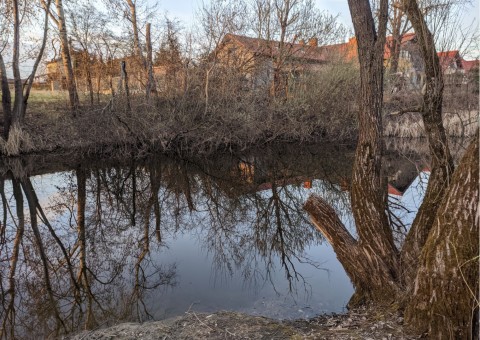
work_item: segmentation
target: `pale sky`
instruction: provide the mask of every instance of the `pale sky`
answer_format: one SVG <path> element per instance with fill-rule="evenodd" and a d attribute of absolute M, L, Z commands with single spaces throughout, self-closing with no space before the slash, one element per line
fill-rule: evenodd
<path fill-rule="evenodd" d="M 160 0 L 160 8 L 168 11 L 171 16 L 176 17 L 184 22 L 186 25 L 193 20 L 194 14 L 196 10 L 201 4 L 202 0 Z M 314 0 L 318 8 L 325 10 L 332 14 L 340 14 L 340 21 L 344 24 L 350 25 L 350 17 L 347 0 Z"/>
<path fill-rule="evenodd" d="M 168 11 L 171 16 L 176 17 L 184 22 L 186 27 L 193 19 L 195 11 L 200 5 L 202 0 L 160 0 L 160 8 Z M 325 10 L 334 15 L 339 15 L 340 22 L 350 27 L 352 26 L 347 0 L 316 0 L 314 1 L 319 9 Z M 465 17 L 464 24 L 470 24 L 474 20 L 478 21 L 480 14 L 479 0 L 472 0 L 472 5 L 465 10 Z"/>

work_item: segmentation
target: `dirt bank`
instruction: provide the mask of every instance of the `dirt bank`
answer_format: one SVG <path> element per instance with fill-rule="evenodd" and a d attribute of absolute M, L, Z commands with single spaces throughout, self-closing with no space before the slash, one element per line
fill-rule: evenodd
<path fill-rule="evenodd" d="M 307 320 L 281 321 L 233 312 L 197 313 L 190 311 L 181 317 L 156 322 L 134 323 L 123 323 L 106 328 L 83 332 L 65 339 L 73 340 L 88 339 L 140 339 L 144 340 L 163 339 L 383 339 L 417 339 L 418 337 L 406 333 L 403 327 L 403 318 L 395 314 L 376 311 L 357 310 L 347 314 L 337 315 L 326 315 Z"/>

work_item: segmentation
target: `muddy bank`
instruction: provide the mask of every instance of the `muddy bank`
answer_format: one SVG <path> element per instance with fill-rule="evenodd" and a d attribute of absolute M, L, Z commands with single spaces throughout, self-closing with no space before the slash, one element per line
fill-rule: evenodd
<path fill-rule="evenodd" d="M 232 312 L 198 313 L 191 311 L 186 312 L 184 316 L 161 321 L 139 323 L 123 323 L 109 327 L 84 332 L 64 338 L 69 340 L 92 339 L 118 339 L 122 340 L 133 339 L 151 340 L 158 339 L 383 339 L 415 339 L 419 337 L 407 333 L 403 326 L 403 318 L 397 314 L 378 311 L 357 310 L 341 315 L 323 315 L 309 320 L 281 321 L 255 316 Z"/>

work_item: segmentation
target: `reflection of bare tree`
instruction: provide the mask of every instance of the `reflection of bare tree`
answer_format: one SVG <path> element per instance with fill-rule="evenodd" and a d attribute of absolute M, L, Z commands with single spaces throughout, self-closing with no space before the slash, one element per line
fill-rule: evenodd
<path fill-rule="evenodd" d="M 92 178 L 82 167 L 75 171 L 76 184 L 71 176 L 67 176 L 67 186 L 60 189 L 61 195 L 56 196 L 46 214 L 40 205 L 34 188 L 29 178 L 11 179 L 12 201 L 7 200 L 4 181 L 1 195 L 3 206 L 2 229 L 5 241 L 0 244 L 1 263 L 9 262 L 8 269 L 2 264 L 2 274 L 7 269 L 8 275 L 0 277 L 2 300 L 0 311 L 1 322 L 0 336 L 10 338 L 28 336 L 28 334 L 55 336 L 77 330 L 81 327 L 88 329 L 108 319 L 134 319 L 131 313 L 132 302 L 138 304 L 147 289 L 171 283 L 175 275 L 174 266 L 166 270 L 157 270 L 155 279 L 148 273 L 141 283 L 129 288 L 128 283 L 128 265 L 135 254 L 131 250 L 130 236 L 138 233 L 130 223 L 131 210 L 123 209 L 124 203 L 134 196 L 129 189 L 121 192 L 126 200 L 113 198 L 99 176 Z M 111 219 L 103 217 L 105 210 L 117 210 L 116 218 Z M 30 219 L 26 220 L 23 210 L 25 195 L 28 204 Z M 15 206 L 16 216 L 9 219 L 7 213 Z M 46 217 L 51 211 L 57 214 L 51 223 Z M 32 233 L 26 233 L 26 227 L 30 227 Z M 40 228 L 39 220 L 45 228 Z M 107 226 L 101 221 L 108 221 Z M 97 175 L 102 171 L 94 171 Z M 90 188 L 93 193 L 90 198 Z"/>

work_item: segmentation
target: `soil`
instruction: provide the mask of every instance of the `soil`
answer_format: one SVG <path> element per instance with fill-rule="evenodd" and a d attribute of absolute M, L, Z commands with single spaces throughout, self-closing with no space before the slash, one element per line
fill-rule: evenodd
<path fill-rule="evenodd" d="M 161 321 L 147 322 L 142 324 L 134 323 L 123 323 L 107 328 L 84 332 L 65 338 L 69 340 L 98 339 L 136 339 L 147 340 L 160 339 L 164 340 L 171 339 L 335 339 L 418 339 L 419 337 L 407 333 L 403 325 L 403 318 L 397 314 L 368 310 L 358 310 L 343 314 L 324 315 L 306 320 L 275 320 L 263 317 L 253 316 L 235 312 L 197 313 L 190 311 L 186 312 L 184 316 Z"/>

